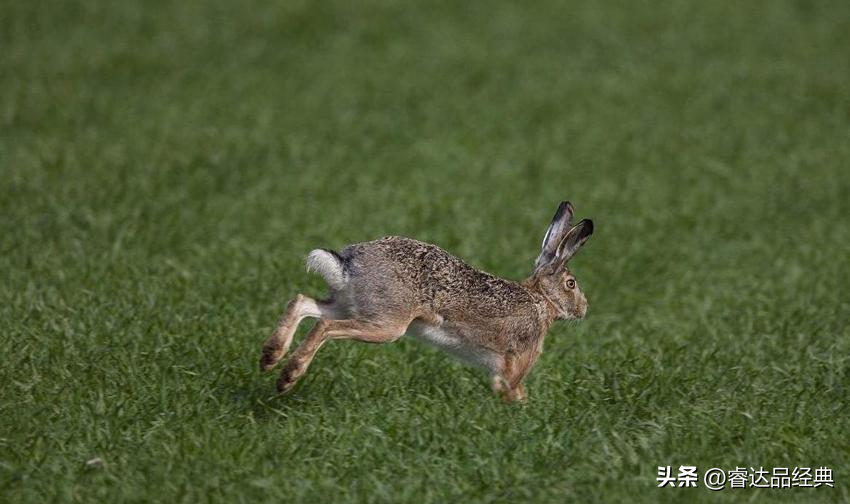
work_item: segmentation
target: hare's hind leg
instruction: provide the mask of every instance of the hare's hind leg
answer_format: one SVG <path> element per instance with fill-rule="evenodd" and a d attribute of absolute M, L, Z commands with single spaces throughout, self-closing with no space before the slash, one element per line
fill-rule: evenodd
<path fill-rule="evenodd" d="M 309 317 L 315 318 L 324 317 L 331 318 L 336 315 L 334 304 L 327 302 L 320 302 L 304 295 L 299 294 L 288 303 L 286 311 L 282 315 L 274 332 L 264 344 L 260 361 L 261 370 L 267 371 L 273 368 L 287 352 L 297 327 L 304 318 Z"/>
<path fill-rule="evenodd" d="M 285 393 L 290 391 L 301 377 L 305 374 L 317 351 L 329 339 L 353 339 L 364 342 L 373 343 L 387 343 L 395 341 L 403 335 L 408 323 L 374 323 L 350 319 L 344 320 L 330 320 L 322 318 L 316 324 L 306 338 L 291 356 L 281 373 L 277 386 L 279 393 Z"/>

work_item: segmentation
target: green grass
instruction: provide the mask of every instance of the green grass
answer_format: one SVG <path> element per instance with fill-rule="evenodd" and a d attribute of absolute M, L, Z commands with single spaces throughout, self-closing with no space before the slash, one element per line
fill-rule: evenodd
<path fill-rule="evenodd" d="M 641 501 L 850 500 L 850 262 L 850 3 L 798 1 L 737 2 L 430 2 L 409 3 L 241 2 L 3 2 L 0 16 L 0 502 L 80 501 L 253 502 Z M 487 377 L 411 340 L 380 347 L 337 341 L 324 348 L 293 395 L 276 397 L 274 377 L 256 370 L 260 346 L 294 293 L 322 294 L 321 280 L 304 272 L 303 257 L 309 251 L 398 233 L 434 242 L 492 273 L 518 279 L 528 273 L 551 214 L 564 197 L 596 223 L 596 234 L 572 265 L 591 303 L 586 321 L 552 328 L 542 357 L 527 381 L 530 403 L 506 407 L 490 394 Z M 768 490 L 657 489 L 658 465 L 707 467 L 828 467 L 834 470 L 835 488 Z"/>

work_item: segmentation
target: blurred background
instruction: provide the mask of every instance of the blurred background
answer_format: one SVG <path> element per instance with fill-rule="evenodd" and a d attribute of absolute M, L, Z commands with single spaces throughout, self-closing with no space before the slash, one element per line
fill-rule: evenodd
<path fill-rule="evenodd" d="M 831 465 L 846 478 L 850 273 L 850 175 L 850 3 L 837 1 L 667 2 L 190 2 L 1 2 L 0 15 L 0 340 L 5 351 L 0 370 L 0 495 L 12 501 L 119 499 L 184 500 L 313 499 L 423 501 L 659 499 L 655 476 L 658 465 L 755 466 Z M 529 273 L 550 217 L 563 198 L 596 223 L 595 236 L 571 265 L 591 303 L 586 322 L 555 326 L 529 384 L 530 406 L 507 409 L 489 396 L 486 378 L 410 341 L 380 348 L 349 343 L 328 344 L 294 396 L 275 397 L 272 377 L 255 371 L 260 346 L 289 298 L 298 292 L 319 295 L 324 285 L 302 268 L 305 253 L 396 233 L 433 242 L 488 272 L 519 280 Z M 822 499 L 823 491 L 798 489 L 777 494 L 780 500 Z M 846 480 L 831 495 L 849 498 Z"/>

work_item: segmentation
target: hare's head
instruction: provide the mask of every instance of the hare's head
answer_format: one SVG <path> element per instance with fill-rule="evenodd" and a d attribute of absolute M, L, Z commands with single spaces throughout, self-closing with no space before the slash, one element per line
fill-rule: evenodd
<path fill-rule="evenodd" d="M 567 263 L 580 249 L 593 233 L 593 222 L 587 218 L 572 227 L 573 206 L 567 201 L 563 201 L 560 205 L 544 237 L 541 251 L 536 261 L 532 282 L 554 307 L 557 313 L 556 319 L 580 319 L 584 317 L 588 304 L 576 278 L 567 267 Z"/>

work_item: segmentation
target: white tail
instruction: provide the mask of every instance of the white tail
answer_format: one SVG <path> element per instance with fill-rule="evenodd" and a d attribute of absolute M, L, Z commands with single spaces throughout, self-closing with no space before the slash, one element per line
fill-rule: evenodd
<path fill-rule="evenodd" d="M 307 271 L 318 273 L 323 277 L 331 289 L 338 290 L 342 290 L 347 284 L 346 277 L 343 265 L 338 257 L 334 254 L 328 251 L 321 249 L 315 249 L 309 253 L 306 259 L 306 265 Z"/>

